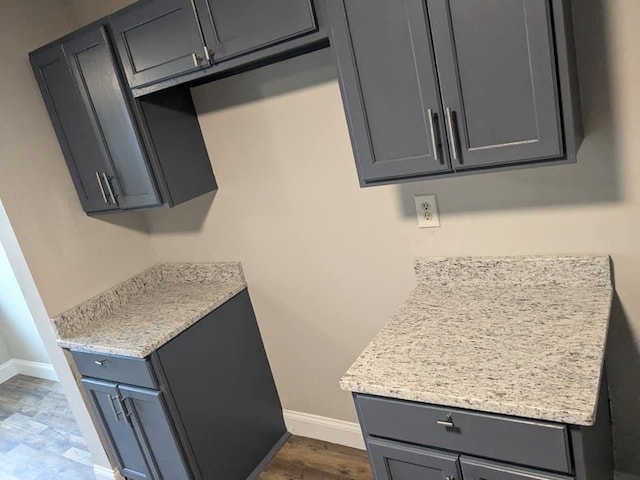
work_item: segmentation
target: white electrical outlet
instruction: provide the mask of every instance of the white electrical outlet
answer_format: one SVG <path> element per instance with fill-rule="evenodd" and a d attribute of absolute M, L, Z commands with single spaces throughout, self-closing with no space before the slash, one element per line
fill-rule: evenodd
<path fill-rule="evenodd" d="M 435 193 L 427 195 L 418 195 L 414 196 L 419 228 L 431 228 L 440 227 L 440 223 L 436 197 Z"/>

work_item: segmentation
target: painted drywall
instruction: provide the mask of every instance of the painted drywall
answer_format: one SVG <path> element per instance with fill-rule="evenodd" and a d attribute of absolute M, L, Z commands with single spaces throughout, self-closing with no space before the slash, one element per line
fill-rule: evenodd
<path fill-rule="evenodd" d="M 4 248 L 0 244 L 0 334 L 8 348 L 10 358 L 48 364 L 49 359 L 32 317 L 7 256 Z"/>
<path fill-rule="evenodd" d="M 119 9 L 133 3 L 133 0 L 67 0 L 73 10 L 74 15 L 79 24 L 84 25 L 110 14 Z"/>
<path fill-rule="evenodd" d="M 640 250 L 636 239 L 640 236 L 640 161 L 640 92 L 636 86 L 640 74 L 639 31 L 640 3 L 635 0 L 585 0 L 576 11 L 576 30 L 587 136 L 575 165 L 538 168 L 364 189 L 359 188 L 332 58 L 326 50 L 193 89 L 193 94 L 220 188 L 215 198 L 206 197 L 177 208 L 147 215 L 157 256 L 165 261 L 242 260 L 265 343 L 285 408 L 346 420 L 356 420 L 350 395 L 338 388 L 338 379 L 415 285 L 411 262 L 415 256 L 607 253 L 613 257 L 622 313 L 614 319 L 609 365 L 616 429 L 618 467 L 624 471 L 640 473 L 640 392 L 638 342 L 640 334 Z M 412 196 L 417 193 L 437 193 L 441 212 L 441 229 L 418 230 Z"/>
<path fill-rule="evenodd" d="M 83 213 L 28 61 L 28 52 L 77 28 L 79 24 L 69 4 L 63 0 L 2 0 L 0 20 L 0 48 L 2 105 L 0 112 L 0 196 L 19 242 L 13 257 L 23 254 L 29 264 L 23 266 L 23 276 L 33 277 L 38 290 L 31 292 L 31 308 L 35 301 L 37 313 L 32 312 L 50 358 L 62 383 L 96 464 L 109 468 L 109 462 L 62 352 L 55 344 L 55 336 L 47 319 L 89 298 L 155 263 L 143 218 L 139 214 L 92 218 Z"/>
<path fill-rule="evenodd" d="M 1 331 L 0 332 L 0 365 L 8 361 L 12 358 L 7 344 Z"/>

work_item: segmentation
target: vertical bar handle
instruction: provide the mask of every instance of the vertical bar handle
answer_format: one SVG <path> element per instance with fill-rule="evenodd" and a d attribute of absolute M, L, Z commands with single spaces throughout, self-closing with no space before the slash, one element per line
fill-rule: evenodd
<path fill-rule="evenodd" d="M 97 180 L 102 196 L 103 199 L 106 204 L 110 204 L 109 203 L 107 199 L 103 185 L 98 172 L 95 172 Z"/>
<path fill-rule="evenodd" d="M 453 114 L 454 113 L 451 108 L 447 107 L 446 110 L 447 120 L 450 138 L 453 159 L 456 161 L 459 161 L 458 147 L 456 141 L 456 137 L 454 129 Z"/>
<path fill-rule="evenodd" d="M 432 109 L 428 109 L 428 116 L 432 146 L 434 154 L 435 161 L 442 161 L 439 157 L 439 146 L 436 137 L 434 118 L 434 113 Z"/>
<path fill-rule="evenodd" d="M 113 397 L 110 395 L 108 395 L 109 399 L 109 404 L 111 408 L 113 414 L 117 422 L 120 422 L 120 418 L 118 413 L 114 405 L 114 397 Z M 117 395 L 116 398 L 118 398 Z"/>
<path fill-rule="evenodd" d="M 118 205 L 112 189 L 111 185 L 107 176 L 105 172 L 102 172 L 102 176 L 107 187 L 108 192 L 112 202 L 114 205 Z"/>

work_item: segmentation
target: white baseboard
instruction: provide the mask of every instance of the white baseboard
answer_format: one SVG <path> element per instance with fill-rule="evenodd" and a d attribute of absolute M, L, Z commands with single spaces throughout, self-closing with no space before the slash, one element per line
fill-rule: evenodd
<path fill-rule="evenodd" d="M 357 423 L 344 421 L 316 415 L 288 410 L 283 411 L 286 427 L 292 434 L 315 439 L 359 449 L 364 450 L 364 442 L 360 427 Z"/>
<path fill-rule="evenodd" d="M 51 364 L 48 364 L 15 359 L 11 359 L 0 365 L 0 384 L 19 374 L 55 381 L 59 380 Z"/>
<path fill-rule="evenodd" d="M 125 480 L 116 469 L 107 468 L 99 465 L 94 465 L 93 469 L 97 480 Z"/>

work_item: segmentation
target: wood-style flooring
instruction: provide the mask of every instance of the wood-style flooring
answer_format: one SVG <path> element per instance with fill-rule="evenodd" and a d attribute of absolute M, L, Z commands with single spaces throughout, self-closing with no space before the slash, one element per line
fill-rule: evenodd
<path fill-rule="evenodd" d="M 63 393 L 58 383 L 50 381 L 19 375 L 0 385 L 0 480 L 95 480 L 92 460 Z"/>
<path fill-rule="evenodd" d="M 283 447 L 269 465 L 267 469 L 260 475 L 259 480 L 371 480 L 372 477 L 366 452 L 359 450 L 301 437 L 292 436 Z"/>
<path fill-rule="evenodd" d="M 0 480 L 95 480 L 92 467 L 92 460 L 75 422 L 66 400 L 58 383 L 25 376 L 17 376 L 0 385 Z M 259 480 L 372 480 L 366 452 L 307 438 L 292 436 L 260 476 Z"/>

